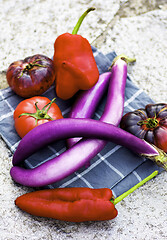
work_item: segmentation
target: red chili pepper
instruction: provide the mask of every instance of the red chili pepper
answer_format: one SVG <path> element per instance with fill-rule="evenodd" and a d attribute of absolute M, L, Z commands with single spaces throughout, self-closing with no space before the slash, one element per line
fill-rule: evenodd
<path fill-rule="evenodd" d="M 65 33 L 59 36 L 56 40 L 54 44 L 54 55 L 53 60 L 55 68 L 56 80 L 56 92 L 58 97 L 65 100 L 70 98 L 79 90 L 87 90 L 94 86 L 98 80 L 99 76 L 99 72 L 96 64 L 90 44 L 87 39 L 82 37 L 82 36 L 77 34 L 77 33 L 82 22 L 85 17 L 90 11 L 94 10 L 94 8 L 89 8 L 80 18 L 77 23 L 72 33 Z"/>
<path fill-rule="evenodd" d="M 74 222 L 95 221 L 110 220 L 116 217 L 118 213 L 115 205 L 128 195 L 146 182 L 154 177 L 159 173 L 156 171 L 129 190 L 114 200 L 112 192 L 109 188 L 94 189 L 86 188 L 68 188 L 48 189 L 40 190 L 25 194 L 19 197 L 15 200 L 15 204 L 21 209 L 26 212 L 36 216 L 47 217 L 65 221 Z"/>
<path fill-rule="evenodd" d="M 37 216 L 48 217 L 66 221 L 76 222 L 85 221 L 103 220 L 107 220 L 117 217 L 117 211 L 114 205 L 110 200 L 112 197 L 112 191 L 106 188 L 102 189 L 77 188 L 60 188 L 58 189 L 53 189 L 41 190 L 26 194 L 16 199 L 16 205 L 23 210 L 29 213 Z"/>

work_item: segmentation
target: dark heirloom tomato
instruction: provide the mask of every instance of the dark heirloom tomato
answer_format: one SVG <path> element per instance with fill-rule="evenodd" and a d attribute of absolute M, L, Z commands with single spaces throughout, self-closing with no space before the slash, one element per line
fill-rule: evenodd
<path fill-rule="evenodd" d="M 9 85 L 16 94 L 22 97 L 27 98 L 35 96 L 40 95 L 46 91 L 53 83 L 55 79 L 55 76 L 53 62 L 50 58 L 46 57 L 47 56 L 37 54 L 37 55 L 32 56 L 28 57 L 23 60 L 19 60 L 12 63 L 11 64 L 8 69 L 6 75 L 7 81 Z"/>
<path fill-rule="evenodd" d="M 133 111 L 135 112 L 130 112 L 124 115 L 119 126 L 123 129 L 127 131 L 140 138 L 144 139 L 149 142 L 153 144 L 166 152 L 167 152 L 167 104 L 163 103 L 158 103 L 160 104 L 149 104 L 145 106 L 145 109 L 140 109 Z"/>

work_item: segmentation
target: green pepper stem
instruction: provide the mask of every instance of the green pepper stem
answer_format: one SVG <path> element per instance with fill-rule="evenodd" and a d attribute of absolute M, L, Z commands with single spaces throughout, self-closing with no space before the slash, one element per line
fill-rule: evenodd
<path fill-rule="evenodd" d="M 155 177 L 158 173 L 158 171 L 154 171 L 154 172 L 140 182 L 130 189 L 115 199 L 116 200 L 111 200 L 111 202 L 115 205 L 121 201 L 126 197 L 137 189 L 141 186 L 143 185 L 150 180 Z"/>
<path fill-rule="evenodd" d="M 76 35 L 78 31 L 82 23 L 82 22 L 86 16 L 89 12 L 95 10 L 95 8 L 93 7 L 88 8 L 83 14 L 82 14 L 74 28 L 72 32 L 73 36 L 75 33 Z"/>

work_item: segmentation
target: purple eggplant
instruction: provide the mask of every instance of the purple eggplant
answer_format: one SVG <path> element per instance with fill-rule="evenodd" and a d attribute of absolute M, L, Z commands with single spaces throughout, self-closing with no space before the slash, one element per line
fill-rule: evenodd
<path fill-rule="evenodd" d="M 109 86 L 106 105 L 102 116 L 100 120 L 118 126 L 122 117 L 124 104 L 124 93 L 127 75 L 127 61 L 131 61 L 131 59 L 129 60 L 123 56 L 116 57 L 113 63 Z M 106 140 L 102 140 L 98 139 L 83 139 L 73 147 L 71 151 L 67 151 L 66 156 L 68 156 L 68 162 L 72 161 L 72 167 L 69 172 L 68 169 L 64 169 L 64 173 L 62 173 L 62 178 L 69 175 L 78 169 L 85 164 L 89 164 L 90 160 L 94 157 L 103 149 L 107 142 Z M 27 158 L 27 156 L 22 157 L 23 152 L 31 151 L 31 149 L 24 148 L 21 155 L 21 161 L 16 151 L 13 158 L 13 163 L 14 165 L 23 160 Z M 49 134 L 45 134 L 44 140 L 43 140 L 37 136 L 38 142 L 36 141 L 34 144 L 35 145 L 41 144 L 42 141 L 46 142 L 49 137 Z M 47 178 L 49 179 L 49 175 L 47 175 L 45 183 L 48 184 Z M 84 155 L 78 155 L 78 151 L 84 153 Z M 60 165 L 65 161 L 58 161 Z M 61 178 L 56 178 L 56 172 L 55 175 L 55 181 Z M 30 170 L 23 170 L 24 172 L 27 171 L 32 171 Z M 63 157 L 58 159 L 64 158 L 63 154 Z M 51 165 L 48 166 L 52 168 Z M 14 171 L 12 169 L 11 173 Z M 31 146 L 33 147 L 33 143 Z M 73 160 L 77 158 L 77 160 Z"/>
<path fill-rule="evenodd" d="M 19 163 L 42 147 L 54 141 L 71 137 L 82 137 L 102 139 L 124 146 L 136 153 L 151 160 L 156 162 L 159 166 L 164 167 L 167 171 L 167 157 L 166 153 L 145 141 L 111 124 L 105 123 L 91 119 L 70 119 L 61 119 L 52 121 L 39 126 L 35 128 L 22 139 L 14 155 L 13 164 L 15 165 Z M 27 169 L 17 166 L 13 166 L 10 172 L 11 176 L 16 182 L 26 186 L 39 187 L 50 184 L 63 179 L 77 170 L 87 163 L 94 154 L 95 148 L 93 151 L 90 143 L 90 152 L 86 151 L 84 141 L 84 140 L 81 141 L 57 157 L 50 160 L 33 169 Z M 42 137 L 47 135 L 47 138 Z"/>
<path fill-rule="evenodd" d="M 108 86 L 111 75 L 111 72 L 105 72 L 99 76 L 98 82 L 90 89 L 85 91 L 81 91 L 77 97 L 77 98 L 73 106 L 72 107 L 68 117 L 71 118 L 92 118 L 93 115 L 102 97 Z M 69 138 L 71 139 L 67 139 L 67 144 L 68 148 L 71 147 L 81 139 L 82 138 Z"/>
<path fill-rule="evenodd" d="M 126 61 L 124 56 L 120 55 L 114 59 L 113 63 L 111 67 L 112 71 L 111 75 L 110 72 L 102 76 L 109 76 L 110 78 L 107 100 L 104 111 L 100 120 L 116 125 L 119 125 L 120 122 L 123 114 L 124 100 L 124 94 L 127 75 L 127 63 L 128 61 L 132 60 L 126 57 Z M 83 153 L 89 155 L 91 155 L 90 160 L 95 156 L 103 149 L 107 142 L 102 140 L 96 139 L 84 139 L 84 145 L 85 149 L 87 148 L 86 152 Z M 87 103 L 85 109 L 85 114 L 82 115 L 82 106 L 83 98 L 85 98 L 84 94 L 82 96 L 79 100 L 78 99 L 79 103 L 75 105 L 73 112 L 73 113 L 69 114 L 74 117 L 74 116 L 78 118 L 80 116 L 84 117 L 85 116 L 89 116 L 92 114 L 90 110 L 90 107 Z M 19 162 L 28 157 L 28 156 L 24 155 L 23 159 L 21 154 L 19 158 L 19 156 L 17 153 L 18 148 L 13 157 L 13 165 L 17 164 Z M 48 134 L 47 134 L 44 139 L 40 139 L 39 144 L 44 140 L 48 145 L 47 139 L 49 138 Z M 90 99 L 91 94 L 92 96 L 92 92 L 91 89 L 87 95 L 87 91 L 86 93 L 86 97 Z M 96 88 L 96 95 L 97 97 L 99 92 L 100 91 L 102 90 L 100 88 Z M 94 101 L 94 106 L 98 100 L 96 96 L 96 101 Z M 33 145 L 32 147 L 29 151 L 33 150 Z M 24 149 L 25 154 L 27 149 Z M 36 145 L 39 143 L 37 142 L 34 144 Z M 78 112 L 78 115 L 75 113 Z M 22 160 L 19 160 L 20 157 Z"/>
<path fill-rule="evenodd" d="M 107 100 L 104 111 L 100 119 L 100 121 L 107 122 L 118 126 L 122 117 L 124 104 L 124 94 L 127 75 L 127 62 L 131 62 L 135 60 L 134 59 L 130 59 L 125 56 L 121 55 L 117 57 L 116 57 L 113 62 L 111 68 L 112 72 L 110 72 L 106 74 L 110 74 L 110 79 L 108 91 Z M 90 89 L 89 92 L 85 92 L 82 96 L 79 97 L 77 102 L 72 109 L 70 114 L 69 117 L 73 116 L 73 118 L 79 118 L 90 117 L 92 116 L 88 113 L 90 112 L 92 108 L 92 104 L 90 104 L 92 97 L 92 89 Z M 88 139 L 87 142 L 85 139 L 85 145 L 91 144 L 92 148 L 94 154 L 93 157 L 97 155 L 105 146 L 108 143 L 105 141 L 93 139 L 92 140 Z M 104 85 L 100 85 L 102 86 L 99 88 L 95 88 L 93 92 L 94 92 L 93 95 L 97 95 L 96 96 L 94 103 L 94 107 L 97 101 L 99 101 L 98 96 L 99 96 L 99 92 Z M 68 139 L 67 142 L 68 147 L 70 147 L 76 143 L 79 139 L 78 138 Z M 86 96 L 87 100 L 84 110 L 84 114 L 83 116 L 82 109 L 82 100 Z M 119 100 L 117 105 L 117 99 Z M 95 110 L 95 107 L 92 109 Z M 92 154 L 90 151 L 90 155 Z M 88 148 L 89 150 L 89 145 Z"/>

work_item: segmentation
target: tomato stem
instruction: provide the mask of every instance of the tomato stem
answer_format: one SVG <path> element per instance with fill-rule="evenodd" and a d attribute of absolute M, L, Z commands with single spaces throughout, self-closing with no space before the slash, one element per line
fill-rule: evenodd
<path fill-rule="evenodd" d="M 147 125 L 145 126 L 149 129 L 152 129 L 156 127 L 158 125 L 159 121 L 154 117 L 155 118 L 148 118 L 144 120 L 139 121 L 137 124 L 141 126 L 142 125 Z"/>
<path fill-rule="evenodd" d="M 95 10 L 95 8 L 93 7 L 88 8 L 83 14 L 82 14 L 74 28 L 72 32 L 73 36 L 75 33 L 76 35 L 78 31 L 82 23 L 82 22 L 86 16 L 89 12 Z"/>
<path fill-rule="evenodd" d="M 150 180 L 155 177 L 158 173 L 158 171 L 154 171 L 154 172 L 144 179 L 137 184 L 133 187 L 121 195 L 115 199 L 113 199 L 115 200 L 111 199 L 111 202 L 115 205 L 121 201 L 126 197 L 137 189 L 141 186 L 143 185 Z"/>
<path fill-rule="evenodd" d="M 53 98 L 55 99 L 51 99 L 53 100 L 47 104 L 41 109 L 39 109 L 37 105 L 39 103 L 37 102 L 35 103 L 36 111 L 35 113 L 21 113 L 23 114 L 19 115 L 19 119 L 22 116 L 29 116 L 34 117 L 36 121 L 35 122 L 36 126 L 37 125 L 37 121 L 40 120 L 44 119 L 51 120 L 55 120 L 49 116 L 48 113 L 49 110 L 52 104 L 55 100 L 57 98 Z"/>
<path fill-rule="evenodd" d="M 47 67 L 47 66 L 37 63 L 38 62 L 42 59 L 36 59 L 34 62 L 30 63 L 27 64 L 21 72 L 20 76 L 17 78 L 21 78 L 23 76 L 24 72 L 29 71 L 34 67 L 36 66 L 39 67 Z"/>

